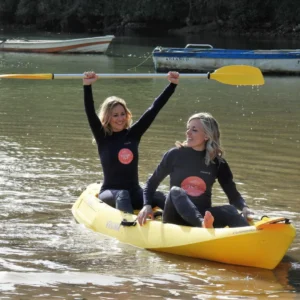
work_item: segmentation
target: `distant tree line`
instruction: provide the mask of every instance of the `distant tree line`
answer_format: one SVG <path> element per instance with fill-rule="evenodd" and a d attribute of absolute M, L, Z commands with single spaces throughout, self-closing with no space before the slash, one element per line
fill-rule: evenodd
<path fill-rule="evenodd" d="M 240 31 L 267 30 L 300 31 L 300 9 L 299 0 L 197 0 L 0 0 L 0 25 L 31 26 L 39 30 L 66 32 L 97 32 L 106 31 L 117 32 L 129 27 L 143 28 L 143 26 L 164 29 L 172 29 L 188 26 L 197 26 L 213 24 L 211 29 Z"/>

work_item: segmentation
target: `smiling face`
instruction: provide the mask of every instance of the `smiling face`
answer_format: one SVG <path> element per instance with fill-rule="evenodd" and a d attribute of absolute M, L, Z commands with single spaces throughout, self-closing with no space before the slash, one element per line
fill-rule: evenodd
<path fill-rule="evenodd" d="M 115 105 L 111 112 L 110 121 L 109 119 L 109 124 L 113 132 L 117 132 L 121 131 L 126 128 L 127 124 L 127 117 L 125 109 L 121 104 L 116 104 L 118 105 Z"/>
<path fill-rule="evenodd" d="M 200 120 L 198 119 L 191 119 L 187 126 L 186 136 L 187 138 L 186 142 L 187 147 L 190 147 L 194 149 L 194 150 L 201 151 L 205 150 L 206 146 L 206 142 L 208 139 L 203 126 Z"/>

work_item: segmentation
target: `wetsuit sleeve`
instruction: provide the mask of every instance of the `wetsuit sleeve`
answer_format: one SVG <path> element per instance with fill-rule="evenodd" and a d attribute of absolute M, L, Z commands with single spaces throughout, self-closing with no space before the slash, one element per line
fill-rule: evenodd
<path fill-rule="evenodd" d="M 150 126 L 159 112 L 167 102 L 174 92 L 177 85 L 173 83 L 170 83 L 161 94 L 157 97 L 153 103 L 144 113 L 137 122 L 134 123 L 131 128 L 131 133 L 135 135 L 136 136 L 142 136 Z"/>
<path fill-rule="evenodd" d="M 172 169 L 172 163 L 173 157 L 172 152 L 168 151 L 168 152 L 164 154 L 163 158 L 152 175 L 149 178 L 144 189 L 143 193 L 143 197 L 144 205 L 152 205 L 152 200 L 155 192 L 161 182 L 171 173 Z"/>
<path fill-rule="evenodd" d="M 84 85 L 84 101 L 85 109 L 89 124 L 95 139 L 98 143 L 104 136 L 104 131 L 101 123 L 97 115 L 95 110 L 93 98 L 92 89 L 91 85 Z"/>
<path fill-rule="evenodd" d="M 229 203 L 234 206 L 238 209 L 241 210 L 246 206 L 247 206 L 245 201 L 241 195 L 237 190 L 236 186 L 233 180 L 233 175 L 228 164 L 224 159 L 219 165 L 218 176 L 218 181 L 228 198 L 229 199 Z"/>

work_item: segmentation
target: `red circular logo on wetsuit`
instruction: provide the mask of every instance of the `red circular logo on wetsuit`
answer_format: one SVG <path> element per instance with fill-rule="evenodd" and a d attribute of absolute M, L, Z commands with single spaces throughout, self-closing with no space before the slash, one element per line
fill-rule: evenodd
<path fill-rule="evenodd" d="M 181 184 L 181 188 L 185 190 L 188 195 L 193 196 L 197 196 L 195 197 L 202 195 L 206 190 L 206 183 L 200 178 L 196 176 L 190 176 L 183 180 Z"/>
<path fill-rule="evenodd" d="M 133 154 L 131 150 L 126 148 L 124 148 L 119 151 L 118 156 L 119 161 L 123 164 L 127 164 L 131 163 L 131 162 L 133 159 Z"/>

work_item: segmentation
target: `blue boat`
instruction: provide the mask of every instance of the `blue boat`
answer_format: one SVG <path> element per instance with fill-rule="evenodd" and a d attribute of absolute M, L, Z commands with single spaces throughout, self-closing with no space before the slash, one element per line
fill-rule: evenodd
<path fill-rule="evenodd" d="M 158 46 L 153 50 L 152 55 L 156 72 L 166 72 L 172 70 L 182 72 L 211 72 L 221 67 L 229 65 L 248 65 L 257 67 L 265 74 L 300 74 L 300 49 L 258 50 L 224 49 L 220 48 L 215 48 L 209 44 L 187 44 L 185 48 L 166 48 Z"/>

